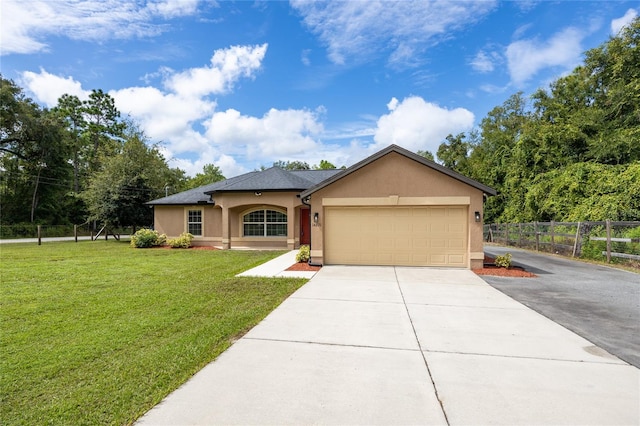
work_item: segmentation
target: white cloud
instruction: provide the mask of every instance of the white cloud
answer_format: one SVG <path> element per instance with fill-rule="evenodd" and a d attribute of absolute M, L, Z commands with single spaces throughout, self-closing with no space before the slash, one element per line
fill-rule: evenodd
<path fill-rule="evenodd" d="M 415 96 L 406 98 L 400 103 L 394 97 L 388 105 L 390 112 L 378 118 L 377 129 L 374 137 L 376 150 L 392 144 L 396 144 L 412 151 L 428 150 L 435 154 L 438 147 L 448 134 L 455 134 L 470 130 L 473 126 L 474 114 L 463 108 L 458 108 L 450 110 L 426 101 L 420 97 Z"/>
<path fill-rule="evenodd" d="M 316 112 L 305 110 L 285 110 L 271 109 L 261 117 L 247 116 L 232 108 L 222 112 L 215 112 L 206 125 L 207 129 L 206 136 L 213 143 L 224 148 L 224 152 L 235 153 L 243 153 L 250 159 L 259 159 L 263 161 L 267 161 L 291 158 L 301 158 L 309 152 L 318 148 L 318 139 L 324 129 Z"/>
<path fill-rule="evenodd" d="M 494 71 L 496 64 L 500 63 L 502 59 L 499 53 L 494 51 L 493 52 L 479 51 L 470 63 L 472 68 L 476 71 L 482 73 L 488 73 Z"/>
<path fill-rule="evenodd" d="M 62 77 L 49 73 L 42 68 L 39 73 L 28 71 L 23 72 L 21 76 L 21 84 L 25 86 L 30 92 L 34 94 L 38 101 L 51 108 L 57 105 L 57 101 L 62 95 L 67 94 L 77 96 L 80 100 L 88 99 L 90 91 L 82 90 L 81 83 L 75 80 L 71 77 Z"/>
<path fill-rule="evenodd" d="M 194 68 L 170 75 L 165 81 L 165 87 L 169 90 L 187 96 L 205 96 L 211 94 L 220 94 L 229 92 L 241 77 L 253 78 L 257 70 L 261 67 L 268 45 L 266 44 L 251 46 L 233 46 L 229 48 L 216 50 L 211 59 L 211 66 Z"/>
<path fill-rule="evenodd" d="M 536 39 L 515 41 L 508 46 L 506 52 L 508 67 L 512 82 L 516 85 L 522 85 L 543 68 L 560 67 L 564 70 L 571 69 L 578 65 L 581 59 L 582 48 L 581 44 L 584 34 L 577 29 L 570 27 L 552 36 L 548 41 L 542 42 Z"/>
<path fill-rule="evenodd" d="M 229 176 L 244 171 L 243 167 L 234 162 L 232 157 L 222 155 L 222 148 L 245 155 L 246 151 L 254 150 L 258 152 L 299 153 L 315 144 L 312 136 L 321 132 L 322 128 L 315 118 L 323 113 L 321 108 L 315 114 L 308 111 L 282 111 L 272 110 L 261 119 L 250 118 L 249 122 L 258 121 L 263 125 L 256 127 L 265 138 L 258 140 L 259 146 L 253 146 L 257 138 L 246 135 L 243 146 L 233 147 L 239 140 L 232 135 L 222 138 L 211 139 L 199 129 L 217 117 L 215 111 L 217 103 L 211 96 L 230 93 L 241 78 L 252 78 L 260 68 L 267 48 L 265 44 L 260 46 L 236 46 L 215 51 L 208 65 L 183 71 L 176 71 L 163 67 L 152 77 L 161 79 L 163 89 L 151 86 L 139 87 L 130 87 L 109 91 L 119 111 L 135 120 L 152 140 L 162 142 L 165 158 L 180 166 L 190 174 L 198 173 L 206 163 L 215 163 Z M 23 72 L 21 76 L 22 83 L 26 90 L 34 95 L 34 99 L 51 107 L 56 105 L 59 97 L 66 93 L 87 99 L 90 92 L 82 89 L 82 84 L 71 77 L 56 76 L 41 68 L 39 73 Z M 199 160 L 190 160 L 196 154 Z M 236 128 L 242 128 L 242 122 Z M 214 130 L 213 135 L 218 136 Z"/>
<path fill-rule="evenodd" d="M 329 59 L 336 64 L 365 61 L 381 52 L 388 53 L 388 61 L 391 66 L 404 68 L 420 63 L 419 56 L 427 48 L 435 44 L 441 39 L 448 37 L 451 32 L 478 21 L 495 7 L 495 1 L 460 1 L 452 2 L 444 0 L 428 1 L 360 1 L 320 2 L 301 0 L 292 0 L 291 5 L 301 15 L 306 26 L 327 45 Z"/>
<path fill-rule="evenodd" d="M 637 10 L 630 8 L 625 14 L 625 15 L 620 18 L 614 19 L 611 22 L 611 33 L 616 36 L 620 31 L 623 28 L 632 22 L 638 15 Z"/>
<path fill-rule="evenodd" d="M 49 35 L 65 37 L 76 40 L 102 41 L 108 39 L 124 39 L 138 37 L 154 36 L 169 29 L 167 26 L 155 22 L 156 18 L 168 19 L 197 13 L 199 0 L 177 0 L 151 1 L 146 4 L 137 1 L 127 0 L 58 0 L 54 1 L 40 0 L 2 0 L 0 39 L 2 46 L 2 55 L 34 53 L 47 50 L 48 45 L 42 40 Z"/>
<path fill-rule="evenodd" d="M 185 95 L 181 93 L 164 93 L 156 88 L 148 86 L 146 87 L 132 87 L 110 92 L 115 101 L 118 108 L 123 114 L 128 114 L 141 124 L 147 135 L 155 140 L 165 140 L 174 141 L 181 140 L 196 121 L 203 119 L 209 115 L 215 110 L 216 102 L 211 100 Z M 195 150 L 199 147 L 196 140 L 194 147 L 183 146 L 184 150 Z"/>

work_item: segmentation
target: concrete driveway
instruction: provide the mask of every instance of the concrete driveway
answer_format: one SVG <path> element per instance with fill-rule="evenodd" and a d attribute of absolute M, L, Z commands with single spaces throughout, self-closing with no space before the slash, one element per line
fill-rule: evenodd
<path fill-rule="evenodd" d="M 640 424 L 640 370 L 616 358 L 586 340 L 496 290 L 470 271 L 420 268 L 325 266 L 316 276 L 217 359 L 139 420 L 139 425 L 234 424 L 558 424 Z"/>

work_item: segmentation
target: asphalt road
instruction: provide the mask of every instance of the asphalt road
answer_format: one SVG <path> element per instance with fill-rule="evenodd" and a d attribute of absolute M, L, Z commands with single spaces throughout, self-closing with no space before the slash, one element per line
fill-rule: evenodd
<path fill-rule="evenodd" d="M 481 276 L 489 284 L 516 300 L 576 333 L 623 360 L 640 368 L 640 274 L 539 253 L 497 246 L 485 246 L 485 253 L 493 257 L 508 252 L 512 254 L 514 264 L 538 275 L 538 278 L 510 278 L 487 276 Z"/>

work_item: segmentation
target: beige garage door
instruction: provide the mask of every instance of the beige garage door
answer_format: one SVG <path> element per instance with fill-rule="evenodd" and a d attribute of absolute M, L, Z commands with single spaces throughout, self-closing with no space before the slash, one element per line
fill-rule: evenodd
<path fill-rule="evenodd" d="M 422 206 L 420 207 L 326 207 L 325 212 L 325 229 L 324 260 L 326 264 L 377 265 L 434 266 L 468 267 L 468 225 L 467 206 Z"/>

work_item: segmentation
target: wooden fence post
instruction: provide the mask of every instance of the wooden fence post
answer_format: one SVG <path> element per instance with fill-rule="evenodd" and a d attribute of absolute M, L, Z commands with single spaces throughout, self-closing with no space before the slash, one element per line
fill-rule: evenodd
<path fill-rule="evenodd" d="M 572 255 L 572 257 L 575 257 L 580 245 L 579 241 L 580 239 L 580 232 L 581 222 L 578 222 L 574 244 Z"/>
<path fill-rule="evenodd" d="M 611 259 L 611 224 L 610 219 L 606 219 L 606 253 L 607 263 L 610 263 Z"/>
<path fill-rule="evenodd" d="M 522 247 L 522 223 L 518 223 L 518 243 L 519 247 Z"/>
<path fill-rule="evenodd" d="M 510 224 L 506 223 L 505 226 L 505 245 L 509 246 L 509 230 Z"/>
<path fill-rule="evenodd" d="M 41 225 L 37 225 L 37 233 L 38 245 L 41 245 Z"/>
<path fill-rule="evenodd" d="M 552 220 L 550 223 L 550 227 L 551 245 L 551 249 L 552 253 L 555 253 L 555 243 L 554 226 L 555 222 Z"/>
<path fill-rule="evenodd" d="M 538 223 L 536 220 L 534 223 L 535 242 L 535 247 L 536 251 L 539 251 L 539 236 L 538 227 Z"/>
<path fill-rule="evenodd" d="M 77 244 L 78 240 L 78 232 L 77 225 L 74 224 L 74 235 L 75 241 Z"/>

